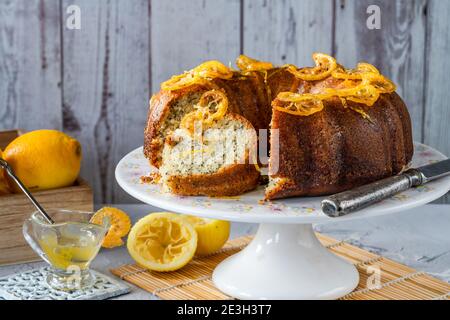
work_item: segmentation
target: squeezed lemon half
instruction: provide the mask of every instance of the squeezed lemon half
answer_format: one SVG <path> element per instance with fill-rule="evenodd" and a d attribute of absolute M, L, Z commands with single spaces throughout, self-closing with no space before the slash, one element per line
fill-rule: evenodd
<path fill-rule="evenodd" d="M 185 216 L 185 219 L 191 223 L 194 227 L 197 233 L 198 239 L 196 255 L 208 255 L 220 250 L 227 241 L 229 237 L 230 233 L 230 222 L 226 221 L 204 218 L 197 217 L 193 216 Z"/>
<path fill-rule="evenodd" d="M 197 248 L 197 233 L 193 225 L 187 221 L 187 219 L 177 214 L 166 212 L 152 213 L 141 219 L 133 226 L 128 237 L 127 246 L 129 252 L 132 258 L 141 266 L 153 271 L 173 271 L 181 268 L 187 264 L 193 257 Z"/>

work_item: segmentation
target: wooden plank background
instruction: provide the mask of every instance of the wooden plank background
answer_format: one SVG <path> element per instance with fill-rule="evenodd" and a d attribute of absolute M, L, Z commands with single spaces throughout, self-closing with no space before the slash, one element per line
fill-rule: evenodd
<path fill-rule="evenodd" d="M 120 190 L 114 179 L 114 166 L 125 154 L 142 143 L 148 100 L 152 93 L 158 90 L 160 82 L 207 59 L 218 59 L 228 64 L 240 53 L 282 64 L 311 65 L 310 56 L 313 51 L 321 51 L 335 55 L 344 64 L 351 66 L 360 60 L 366 60 L 376 65 L 398 84 L 399 92 L 407 103 L 413 122 L 415 140 L 425 142 L 450 156 L 450 86 L 450 60 L 446 58 L 450 49 L 450 1 L 430 0 L 192 0 L 95 0 L 0 0 L 0 129 L 19 128 L 30 130 L 41 128 L 53 128 L 63 130 L 79 139 L 84 147 L 83 175 L 95 189 L 96 203 L 121 203 L 134 201 Z M 74 4 L 81 8 L 81 30 L 66 29 L 67 7 Z M 369 30 L 366 26 L 368 5 L 378 5 L 381 10 L 381 30 Z M 446 196 L 439 201 L 450 203 L 450 197 Z"/>

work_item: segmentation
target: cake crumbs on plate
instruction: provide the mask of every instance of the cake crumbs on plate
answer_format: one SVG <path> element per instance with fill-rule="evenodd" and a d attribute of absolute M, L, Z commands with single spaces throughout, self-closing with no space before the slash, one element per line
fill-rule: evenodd
<path fill-rule="evenodd" d="M 142 176 L 140 177 L 141 183 L 148 184 L 155 184 L 159 183 L 159 181 L 161 177 L 159 173 L 151 173 L 147 176 Z"/>

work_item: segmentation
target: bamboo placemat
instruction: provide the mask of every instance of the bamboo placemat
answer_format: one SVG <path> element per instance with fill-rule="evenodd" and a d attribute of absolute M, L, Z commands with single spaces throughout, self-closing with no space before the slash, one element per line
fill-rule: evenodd
<path fill-rule="evenodd" d="M 360 279 L 358 286 L 353 292 L 340 299 L 347 300 L 409 300 L 413 299 L 436 300 L 450 300 L 450 284 L 432 277 L 424 272 L 420 272 L 396 262 L 341 241 L 317 233 L 320 242 L 334 253 L 355 265 L 359 271 Z M 195 299 L 214 300 L 233 299 L 215 288 L 211 280 L 212 272 L 217 264 L 229 256 L 236 253 L 246 246 L 251 240 L 250 235 L 229 241 L 219 253 L 206 257 L 196 258 L 183 268 L 174 272 L 164 273 L 148 271 L 136 265 L 130 264 L 111 270 L 112 273 L 120 278 L 136 285 L 162 299 Z M 372 288 L 367 286 L 368 280 L 373 279 L 374 271 L 379 273 L 379 286 Z"/>

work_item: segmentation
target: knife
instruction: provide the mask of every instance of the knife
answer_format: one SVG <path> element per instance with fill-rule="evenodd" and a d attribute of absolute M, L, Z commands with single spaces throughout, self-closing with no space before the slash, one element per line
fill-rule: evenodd
<path fill-rule="evenodd" d="M 331 217 L 340 217 L 361 209 L 375 203 L 415 186 L 419 186 L 425 184 L 430 181 L 446 176 L 450 174 L 450 159 L 442 161 L 416 168 L 410 169 L 398 175 L 387 178 L 353 189 L 333 195 L 325 199 L 321 202 L 322 210 L 325 214 Z"/>

